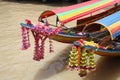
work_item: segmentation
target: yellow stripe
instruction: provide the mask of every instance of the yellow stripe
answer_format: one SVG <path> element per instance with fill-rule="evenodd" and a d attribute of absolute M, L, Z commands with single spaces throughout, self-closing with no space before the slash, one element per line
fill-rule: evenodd
<path fill-rule="evenodd" d="M 112 37 L 113 32 L 112 34 L 111 30 L 118 26 L 120 26 L 120 21 L 117 22 L 113 24 L 108 27 L 106 27 L 110 33 L 112 39 L 113 41 L 113 35 Z"/>
<path fill-rule="evenodd" d="M 60 20 L 65 20 L 65 18 L 70 18 L 72 16 L 78 15 L 84 13 L 93 9 L 95 9 L 96 6 L 96 8 L 108 3 L 114 0 L 110 0 L 108 1 L 107 1 L 99 5 L 91 7 L 85 10 L 73 13 L 60 17 Z"/>
<path fill-rule="evenodd" d="M 117 21 L 117 22 L 109 26 L 108 28 L 110 31 L 118 26 L 120 26 L 120 21 Z"/>
<path fill-rule="evenodd" d="M 85 10 L 73 13 L 63 16 L 59 18 L 61 21 L 65 20 L 67 17 L 67 19 L 71 17 L 72 16 L 78 15 L 86 12 L 96 8 L 106 4 L 112 2 L 114 0 L 111 0 L 107 1 L 99 5 L 91 7 Z"/>

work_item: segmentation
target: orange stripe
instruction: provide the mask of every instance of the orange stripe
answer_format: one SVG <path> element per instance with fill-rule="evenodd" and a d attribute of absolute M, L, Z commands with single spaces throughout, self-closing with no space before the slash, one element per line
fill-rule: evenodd
<path fill-rule="evenodd" d="M 111 32 L 109 33 L 113 34 L 117 31 L 120 30 L 120 21 L 117 21 L 117 22 L 113 24 L 106 28 Z"/>
<path fill-rule="evenodd" d="M 81 51 L 80 47 L 77 47 L 78 55 L 78 67 L 80 67 L 81 55 Z"/>
<path fill-rule="evenodd" d="M 108 4 L 113 2 L 113 0 L 109 0 L 109 1 L 103 3 L 102 1 L 102 4 L 101 4 L 87 8 L 87 9 L 76 11 L 78 12 L 74 12 L 70 14 L 63 16 L 59 16 L 59 19 L 62 21 L 66 19 L 67 18 L 71 18 L 69 17 L 74 16 L 80 14 L 78 15 L 83 14 L 86 12 L 97 8 Z M 81 9 L 82 9 L 82 8 L 81 7 Z"/>
<path fill-rule="evenodd" d="M 115 28 L 111 30 L 111 32 L 112 34 L 120 30 L 120 25 Z"/>

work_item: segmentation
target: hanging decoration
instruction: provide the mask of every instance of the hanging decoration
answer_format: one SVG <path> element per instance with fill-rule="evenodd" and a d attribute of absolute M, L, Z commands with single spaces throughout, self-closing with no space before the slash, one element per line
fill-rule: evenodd
<path fill-rule="evenodd" d="M 54 52 L 53 47 L 53 42 L 49 37 L 49 51 L 50 53 Z"/>
<path fill-rule="evenodd" d="M 88 69 L 91 71 L 95 71 L 96 70 L 95 59 L 95 55 L 93 50 L 89 50 L 88 54 L 89 58 L 89 65 Z"/>
<path fill-rule="evenodd" d="M 44 59 L 45 42 L 48 37 L 49 39 L 50 46 L 49 44 L 50 47 L 49 50 L 50 53 L 55 51 L 53 51 L 53 46 L 52 41 L 49 37 L 52 35 L 54 35 L 58 33 L 58 31 L 59 33 L 61 29 L 61 25 L 58 27 L 54 28 L 50 28 L 50 26 L 46 18 L 46 23 L 45 21 L 44 25 L 41 25 L 39 22 L 37 25 L 33 25 L 30 20 L 26 19 L 25 22 L 26 20 L 27 24 L 21 23 L 22 28 L 21 26 L 22 32 L 22 41 L 23 45 L 22 46 L 22 50 L 25 50 L 29 48 L 30 47 L 29 32 L 30 31 L 31 31 L 34 37 L 35 43 L 34 51 L 34 55 L 33 59 L 37 61 L 41 61 L 39 60 Z"/>
<path fill-rule="evenodd" d="M 22 33 L 22 48 L 20 49 L 24 50 L 28 49 L 30 46 L 29 33 L 29 29 L 24 27 L 21 27 Z"/>
<path fill-rule="evenodd" d="M 81 57 L 81 62 L 80 60 L 81 64 L 80 67 L 81 65 L 81 67 L 79 75 L 82 77 L 83 76 L 87 75 L 88 62 L 88 52 L 87 54 L 85 47 L 83 50 L 82 48 Z"/>
<path fill-rule="evenodd" d="M 20 49 L 24 50 L 28 49 L 30 46 L 29 31 L 31 30 L 27 27 L 24 27 L 24 24 L 21 23 L 22 28 L 21 26 L 22 38 L 22 48 Z M 32 22 L 30 20 L 26 19 L 25 20 L 27 24 L 25 25 L 28 26 L 33 27 Z"/>
<path fill-rule="evenodd" d="M 83 41 L 85 40 L 81 39 L 78 41 L 74 42 L 74 46 L 73 46 L 71 51 L 70 52 L 68 65 L 69 67 L 69 69 L 73 70 L 77 68 L 77 69 L 79 72 L 79 74 L 81 77 L 86 76 L 89 71 L 95 71 L 96 69 L 95 61 L 94 52 L 91 48 L 91 50 L 85 48 L 84 46 L 86 45 L 90 45 L 95 46 L 100 48 L 102 47 L 98 45 L 92 41 L 87 42 L 89 41 Z"/>
<path fill-rule="evenodd" d="M 72 48 L 72 52 L 71 50 L 69 56 L 68 68 L 71 70 L 77 69 L 78 65 L 78 52 L 76 47 L 74 45 Z"/>

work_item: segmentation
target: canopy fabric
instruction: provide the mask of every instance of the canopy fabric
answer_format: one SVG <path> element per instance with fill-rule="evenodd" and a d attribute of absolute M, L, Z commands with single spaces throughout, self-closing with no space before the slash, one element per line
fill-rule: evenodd
<path fill-rule="evenodd" d="M 103 25 L 108 27 L 109 26 L 120 20 L 120 16 L 119 18 L 120 14 L 120 11 L 116 12 L 113 14 L 99 20 L 94 23 L 98 23 L 103 24 Z"/>
<path fill-rule="evenodd" d="M 92 23 L 86 27 L 91 27 L 91 25 L 96 24 L 101 24 L 99 25 L 106 27 L 104 28 L 108 28 L 107 29 L 110 33 L 112 39 L 116 38 L 119 34 L 120 36 L 120 11 L 117 12 L 111 15 L 97 21 Z"/>
<path fill-rule="evenodd" d="M 55 10 L 47 10 L 43 12 L 40 16 L 40 18 L 45 18 L 47 16 L 48 17 L 54 15 L 55 15 L 69 11 L 75 9 L 85 6 L 98 2 L 100 0 L 93 0 L 83 3 L 77 4 L 70 6 L 59 8 Z"/>
<path fill-rule="evenodd" d="M 110 32 L 112 36 L 112 40 L 113 39 L 120 35 L 120 20 L 115 23 L 109 26 L 108 29 Z"/>
<path fill-rule="evenodd" d="M 71 21 L 79 18 L 88 14 L 92 13 L 96 11 L 107 7 L 117 3 L 120 2 L 120 0 L 93 0 L 86 2 L 77 4 L 75 5 L 70 6 L 61 8 L 56 10 L 47 10 L 42 13 L 39 18 L 40 19 L 54 15 L 56 15 L 57 16 L 59 21 L 63 24 L 64 24 Z"/>

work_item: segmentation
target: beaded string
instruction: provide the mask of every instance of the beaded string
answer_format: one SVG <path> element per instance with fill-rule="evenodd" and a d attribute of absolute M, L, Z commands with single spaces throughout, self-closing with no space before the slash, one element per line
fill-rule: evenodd
<path fill-rule="evenodd" d="M 35 42 L 34 45 L 35 45 L 34 48 L 34 55 L 33 59 L 37 61 L 41 61 L 39 60 L 44 59 L 44 55 L 45 45 L 45 41 L 48 37 L 49 39 L 49 51 L 50 53 L 55 51 L 53 49 L 53 44 L 51 43 L 53 43 L 51 39 L 50 40 L 49 36 L 57 34 L 59 32 L 60 32 L 62 26 L 61 25 L 56 28 L 50 28 L 49 24 L 46 18 L 46 23 L 44 25 L 40 25 L 39 21 L 38 23 L 35 27 L 29 19 L 27 19 L 25 20 L 27 24 L 24 24 L 26 25 L 21 27 L 22 33 L 22 50 L 25 50 L 29 48 L 30 46 L 29 31 L 30 29 L 34 37 Z M 31 27 L 32 24 L 34 27 Z M 28 27 L 30 28 L 25 28 Z"/>
<path fill-rule="evenodd" d="M 80 67 L 81 65 L 81 67 L 79 75 L 82 77 L 87 75 L 87 71 L 88 63 L 87 59 L 88 59 L 87 53 L 85 48 L 83 48 L 81 54 L 81 61 L 80 61 L 81 63 Z"/>
<path fill-rule="evenodd" d="M 69 56 L 68 69 L 72 70 L 77 69 L 78 63 L 78 54 L 77 49 L 74 45 L 72 48 L 72 52 L 71 50 Z"/>
<path fill-rule="evenodd" d="M 91 71 L 95 71 L 96 70 L 95 59 L 95 55 L 93 50 L 90 50 L 88 54 L 89 58 L 89 68 L 87 68 Z"/>
<path fill-rule="evenodd" d="M 44 55 L 45 47 L 45 41 L 47 38 L 47 37 L 46 35 L 43 39 L 43 36 L 41 40 L 40 49 L 41 59 L 44 59 Z"/>
<path fill-rule="evenodd" d="M 53 47 L 53 43 L 51 39 L 49 37 L 49 51 L 50 53 L 54 52 Z"/>
<path fill-rule="evenodd" d="M 50 43 L 49 47 L 50 45 L 49 49 L 50 53 L 53 52 L 53 48 L 52 41 L 49 37 L 50 36 L 54 34 L 56 34 L 60 31 L 60 27 L 56 28 L 52 30 L 49 26 L 47 22 L 47 26 L 45 25 L 41 26 L 40 24 L 36 25 L 34 29 L 32 31 L 35 41 L 35 47 L 34 54 L 34 58 L 33 59 L 37 61 L 41 61 L 39 60 L 44 59 L 44 55 L 45 45 L 45 41 L 48 37 L 49 38 L 49 45 Z"/>
<path fill-rule="evenodd" d="M 32 32 L 35 40 L 35 44 L 34 57 L 33 59 L 37 61 L 41 61 L 39 60 L 44 59 L 44 50 L 45 46 L 43 45 L 45 45 L 45 41 L 47 38 L 47 36 L 43 37 L 45 36 L 42 35 L 44 31 L 41 31 L 39 30 L 40 26 L 36 26 L 36 27 Z M 39 42 L 40 41 L 42 42 Z"/>
<path fill-rule="evenodd" d="M 34 55 L 33 59 L 39 61 L 41 60 L 39 59 L 43 58 L 41 56 L 39 43 L 40 38 L 38 33 L 36 33 L 36 36 L 34 33 L 35 39 L 35 44 L 34 51 Z"/>
<path fill-rule="evenodd" d="M 30 46 L 29 31 L 29 29 L 24 27 L 21 27 L 22 33 L 22 48 L 20 49 L 24 50 L 28 49 Z"/>
<path fill-rule="evenodd" d="M 74 42 L 74 47 L 78 48 L 77 49 L 77 52 L 76 50 L 78 59 L 77 66 L 79 68 L 76 68 L 80 71 L 79 74 L 81 77 L 88 75 L 87 74 L 88 70 L 93 71 L 97 70 L 96 69 L 95 60 L 94 54 L 94 50 L 90 49 L 92 50 L 86 50 L 88 49 L 84 48 L 84 45 L 90 45 L 88 44 L 94 45 L 93 42 L 87 42 L 82 39 L 81 39 L 78 41 Z M 69 59 L 69 63 L 68 66 L 72 66 L 70 65 L 74 66 L 73 65 L 70 61 Z M 96 44 L 95 46 L 97 46 Z M 74 57 L 73 55 L 72 57 Z M 71 57 L 71 54 L 70 55 Z"/>

